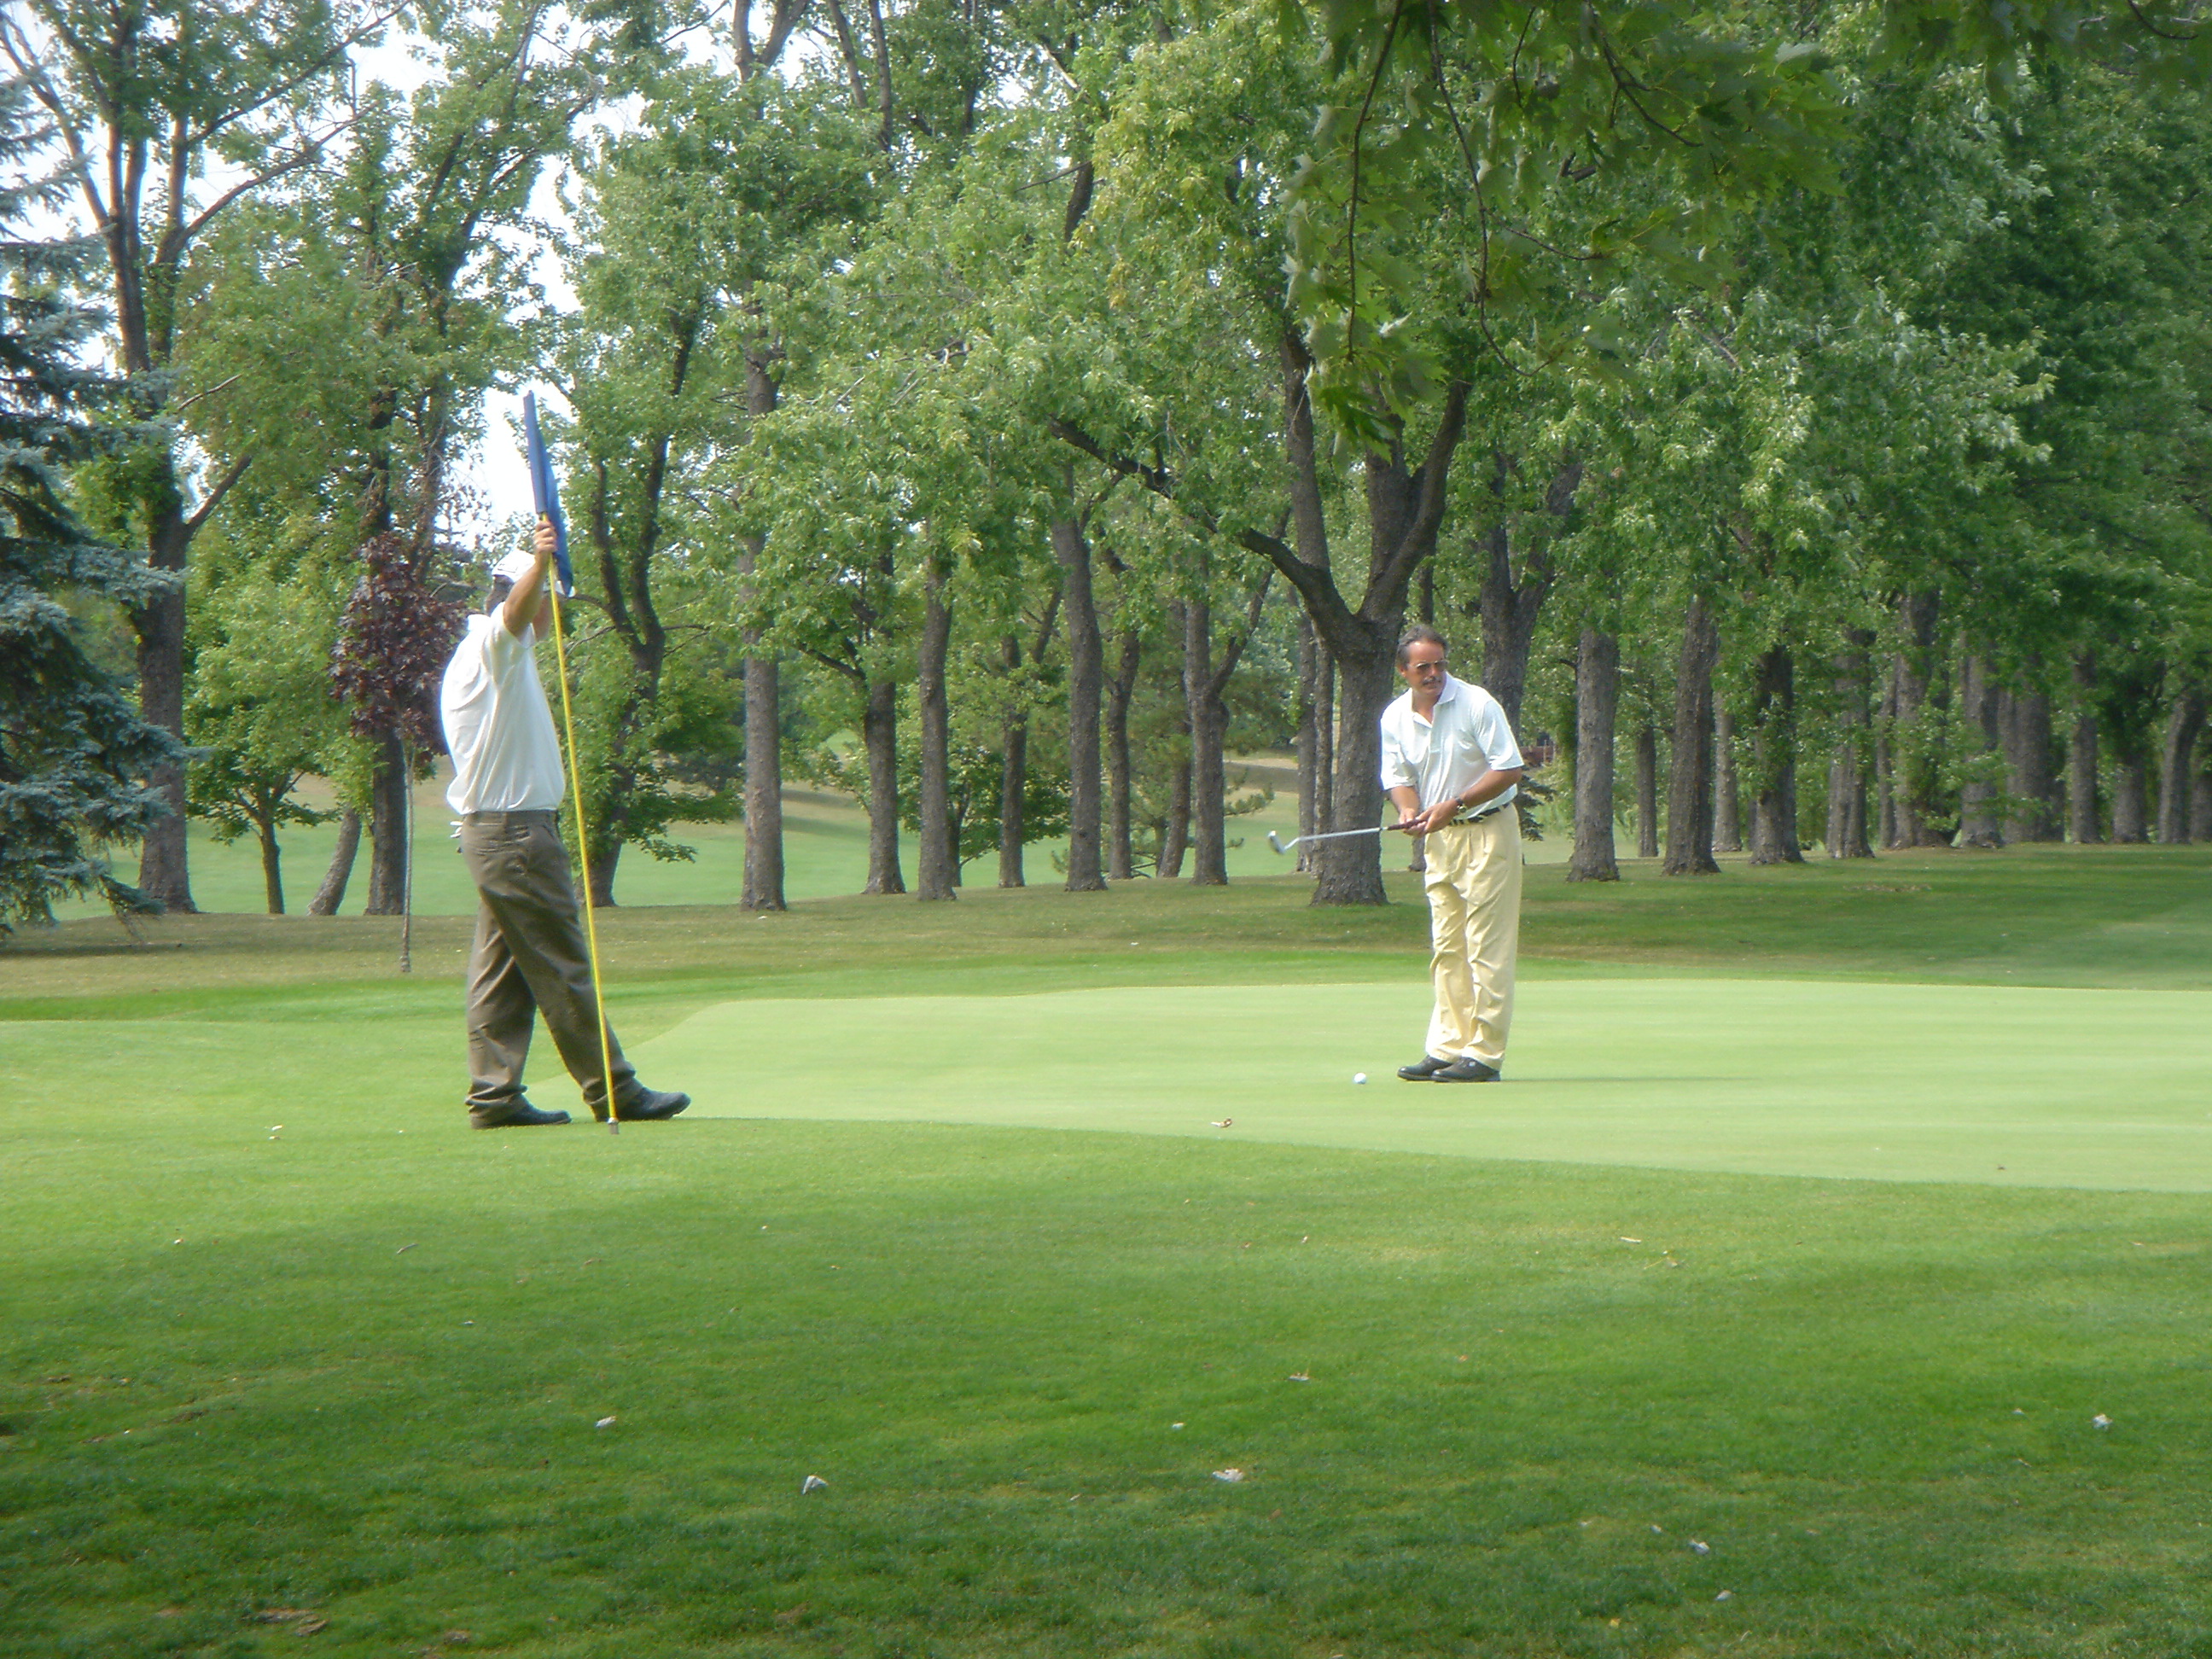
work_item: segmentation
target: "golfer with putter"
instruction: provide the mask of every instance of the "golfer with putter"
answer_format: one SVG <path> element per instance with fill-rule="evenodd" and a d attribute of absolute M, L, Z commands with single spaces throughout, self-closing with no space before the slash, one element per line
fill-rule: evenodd
<path fill-rule="evenodd" d="M 1425 893 L 1431 908 L 1434 1006 L 1424 1057 L 1397 1073 L 1409 1081 L 1492 1082 L 1498 1080 L 1511 1017 L 1522 860 L 1518 816 L 1513 805 L 1524 763 L 1502 706 L 1490 694 L 1446 672 L 1446 642 L 1433 628 L 1417 624 L 1405 631 L 1397 650 L 1398 671 L 1410 690 L 1389 705 L 1381 720 L 1381 782 L 1401 815 L 1391 829 L 1425 837 Z"/>
<path fill-rule="evenodd" d="M 568 1123 L 567 1111 L 538 1109 L 525 1098 L 523 1076 L 535 1014 L 542 1014 L 562 1060 L 597 1119 L 608 1119 L 610 1085 L 617 1117 L 623 1122 L 670 1119 L 690 1104 L 688 1095 L 651 1091 L 639 1083 L 610 1030 L 602 1035 L 599 1002 L 564 846 L 556 823 L 566 783 L 555 726 L 532 647 L 545 632 L 552 598 L 548 574 L 557 542 L 551 525 L 541 518 L 532 551 L 511 554 L 496 563 L 483 612 L 472 616 L 443 677 L 441 714 L 455 775 L 447 799 L 459 818 L 461 851 L 481 898 L 468 982 L 467 1024 L 471 1084 L 467 1103 L 471 1125 L 483 1129 Z"/>

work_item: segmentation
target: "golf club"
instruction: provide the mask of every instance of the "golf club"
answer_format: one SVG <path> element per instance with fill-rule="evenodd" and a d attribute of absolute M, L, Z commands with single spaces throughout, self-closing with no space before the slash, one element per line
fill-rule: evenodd
<path fill-rule="evenodd" d="M 1302 843 L 1381 833 L 1382 826 L 1377 825 L 1370 828 L 1295 837 L 1287 842 L 1280 841 L 1276 833 L 1271 830 L 1267 833 L 1267 839 L 1273 851 L 1280 854 Z"/>

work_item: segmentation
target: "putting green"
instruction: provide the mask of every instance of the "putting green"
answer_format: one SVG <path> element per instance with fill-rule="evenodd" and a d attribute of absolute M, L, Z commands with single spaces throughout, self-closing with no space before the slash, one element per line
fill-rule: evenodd
<path fill-rule="evenodd" d="M 693 1091 L 696 1115 L 963 1122 L 1219 1137 L 1441 1154 L 1754 1173 L 2186 1191 L 2212 1188 L 2212 994 L 1696 979 L 1524 981 L 1505 1084 L 1497 1086 L 1405 1085 L 1392 1073 L 1416 1051 L 1426 1012 L 1425 987 L 1364 984 L 1110 989 L 1008 997 L 734 1001 L 703 1010 L 635 1051 L 641 1070 L 659 1085 Z"/>

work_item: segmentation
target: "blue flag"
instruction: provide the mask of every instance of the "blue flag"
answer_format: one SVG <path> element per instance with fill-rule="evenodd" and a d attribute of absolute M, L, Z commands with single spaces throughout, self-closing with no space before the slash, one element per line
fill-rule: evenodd
<path fill-rule="evenodd" d="M 574 592 L 573 572 L 566 543 L 565 523 L 559 503 L 556 486 L 549 455 L 542 436 L 534 393 L 526 393 L 523 408 L 526 450 L 536 512 L 552 524 L 556 540 L 556 562 L 562 595 Z"/>

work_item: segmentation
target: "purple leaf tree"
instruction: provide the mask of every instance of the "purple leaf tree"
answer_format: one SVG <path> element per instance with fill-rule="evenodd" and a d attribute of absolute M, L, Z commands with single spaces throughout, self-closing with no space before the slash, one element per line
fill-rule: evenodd
<path fill-rule="evenodd" d="M 374 535 L 359 549 L 363 571 L 342 617 L 331 665 L 331 685 L 350 710 L 352 728 L 378 749 L 370 816 L 373 848 L 368 914 L 401 915 L 411 922 L 409 792 L 419 763 L 445 750 L 437 702 L 443 670 L 463 629 L 463 611 L 441 576 L 447 558 L 434 544 L 419 548 L 394 532 Z M 401 971 L 409 969 L 409 927 L 403 924 Z"/>

